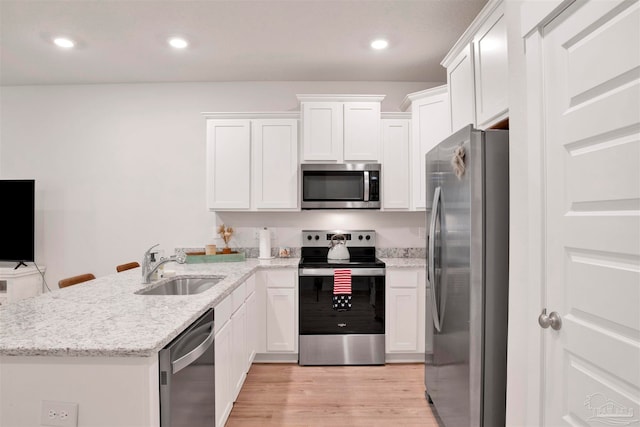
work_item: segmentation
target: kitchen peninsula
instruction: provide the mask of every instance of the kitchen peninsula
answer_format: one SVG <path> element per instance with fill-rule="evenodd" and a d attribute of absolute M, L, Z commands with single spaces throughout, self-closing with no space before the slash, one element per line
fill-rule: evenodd
<path fill-rule="evenodd" d="M 158 352 L 209 308 L 215 307 L 248 279 L 265 271 L 286 272 L 295 278 L 298 258 L 267 260 L 249 259 L 245 262 L 201 264 L 169 264 L 179 276 L 224 276 L 223 280 L 201 294 L 178 296 L 139 295 L 135 292 L 152 285 L 143 285 L 139 268 L 98 278 L 78 285 L 0 307 L 0 425 L 13 427 L 41 425 L 41 405 L 43 400 L 79 403 L 79 426 L 139 427 L 159 425 L 158 378 Z M 265 334 L 265 321 L 258 321 L 253 327 Z"/>

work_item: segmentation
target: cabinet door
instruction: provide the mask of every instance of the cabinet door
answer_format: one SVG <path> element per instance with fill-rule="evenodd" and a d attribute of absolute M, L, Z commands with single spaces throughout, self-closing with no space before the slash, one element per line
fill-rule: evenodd
<path fill-rule="evenodd" d="M 380 102 L 346 102 L 343 107 L 344 115 L 344 161 L 379 161 L 378 149 L 380 141 Z"/>
<path fill-rule="evenodd" d="M 382 180 L 383 184 L 382 193 L 382 203 L 383 209 L 403 209 L 408 210 L 410 207 L 410 192 L 411 188 L 410 177 L 410 120 L 398 119 L 386 119 L 382 121 Z"/>
<path fill-rule="evenodd" d="M 246 377 L 246 336 L 246 305 L 244 304 L 231 316 L 232 353 L 231 368 L 231 388 L 232 392 L 231 396 L 233 401 L 236 400 Z"/>
<path fill-rule="evenodd" d="M 253 191 L 256 209 L 296 209 L 298 205 L 298 152 L 297 148 L 298 140 L 297 119 L 263 119 L 265 120 L 252 120 L 253 164 L 254 171 L 253 178 Z"/>
<path fill-rule="evenodd" d="M 508 110 L 508 67 L 507 34 L 504 13 L 504 6 L 500 5 L 490 16 L 474 37 L 473 48 L 475 84 L 476 126 L 482 130 L 505 118 Z"/>
<path fill-rule="evenodd" d="M 390 287 L 387 294 L 388 316 L 387 352 L 416 352 L 418 349 L 418 288 L 396 288 Z"/>
<path fill-rule="evenodd" d="M 257 326 L 263 323 L 258 322 L 258 315 L 256 302 L 257 302 L 256 292 L 252 292 L 248 297 L 246 301 L 246 366 L 245 370 L 248 372 L 255 357 L 257 350 Z"/>
<path fill-rule="evenodd" d="M 387 273 L 387 338 L 387 352 L 424 353 L 425 309 L 425 274 L 423 269 L 396 269 L 390 268 Z"/>
<path fill-rule="evenodd" d="M 474 81 L 473 58 L 472 52 L 473 47 L 471 44 L 464 48 L 452 63 L 447 69 L 447 77 L 450 103 L 451 125 L 451 132 L 454 132 L 472 123 L 475 127 L 475 96 Z M 506 79 L 503 83 L 506 88 Z"/>
<path fill-rule="evenodd" d="M 342 161 L 343 133 L 343 122 L 342 103 L 336 102 L 301 102 L 302 109 L 303 141 L 303 160 L 308 161 Z"/>
<path fill-rule="evenodd" d="M 231 342 L 231 323 L 229 320 L 220 328 L 215 336 L 214 347 L 215 345 L 215 414 L 217 427 L 223 427 L 232 409 L 233 401 L 231 387 Z"/>
<path fill-rule="evenodd" d="M 439 94 L 423 98 L 412 103 L 412 116 L 413 138 L 412 142 L 413 150 L 412 184 L 413 190 L 413 210 L 424 210 L 426 205 L 426 183 L 425 154 L 440 142 L 450 135 L 448 95 L 446 91 Z"/>
<path fill-rule="evenodd" d="M 250 204 L 251 151 L 250 130 L 250 122 L 246 120 L 207 120 L 207 192 L 208 208 L 213 209 L 250 209 Z"/>
<path fill-rule="evenodd" d="M 267 352 L 295 352 L 296 333 L 295 320 L 296 322 L 295 303 L 295 290 L 291 288 L 267 288 L 267 337 L 266 348 Z"/>

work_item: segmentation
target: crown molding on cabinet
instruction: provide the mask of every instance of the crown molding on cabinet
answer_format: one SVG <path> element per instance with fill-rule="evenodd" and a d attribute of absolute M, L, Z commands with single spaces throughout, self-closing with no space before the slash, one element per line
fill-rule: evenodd
<path fill-rule="evenodd" d="M 286 112 L 202 112 L 201 114 L 208 119 L 300 119 L 300 111 L 288 111 Z"/>
<path fill-rule="evenodd" d="M 442 67 L 448 68 L 451 63 L 466 46 L 472 42 L 474 36 L 487 19 L 498 7 L 502 5 L 503 0 L 489 0 L 483 9 L 479 13 L 462 35 L 441 62 Z"/>
<path fill-rule="evenodd" d="M 372 102 L 381 102 L 385 97 L 385 95 L 371 95 L 349 94 L 297 94 L 297 99 L 301 102 Z"/>
<path fill-rule="evenodd" d="M 406 111 L 410 108 L 411 104 L 414 100 L 423 98 L 423 97 L 441 94 L 448 92 L 448 87 L 445 83 L 445 85 L 438 86 L 406 95 L 403 101 L 400 106 L 401 111 Z"/>
<path fill-rule="evenodd" d="M 522 7 L 521 14 L 521 37 L 526 38 L 533 31 L 535 31 L 538 27 L 546 25 L 576 0 L 547 0 L 543 2 L 525 2 Z"/>
<path fill-rule="evenodd" d="M 411 112 L 381 112 L 381 119 L 411 119 Z"/>

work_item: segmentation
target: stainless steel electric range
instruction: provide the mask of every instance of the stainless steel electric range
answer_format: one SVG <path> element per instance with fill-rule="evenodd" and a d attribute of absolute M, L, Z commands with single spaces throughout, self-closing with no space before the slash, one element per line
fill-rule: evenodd
<path fill-rule="evenodd" d="M 385 263 L 378 259 L 375 254 L 376 232 L 371 230 L 304 230 L 302 234 L 303 242 L 299 267 L 299 365 L 383 365 L 385 361 Z M 350 276 L 350 286 L 349 303 L 346 308 L 335 307 L 334 282 L 337 270 Z M 337 234 L 343 235 L 350 255 L 349 260 L 329 261 L 327 257 L 332 238 Z"/>

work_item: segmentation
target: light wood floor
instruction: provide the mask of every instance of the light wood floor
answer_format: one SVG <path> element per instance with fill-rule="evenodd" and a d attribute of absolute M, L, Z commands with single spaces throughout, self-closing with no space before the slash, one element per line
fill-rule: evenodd
<path fill-rule="evenodd" d="M 424 396 L 424 364 L 391 364 L 383 366 L 351 366 L 327 367 L 299 366 L 295 364 L 253 364 L 227 422 L 227 427 L 246 426 L 325 426 L 329 427 L 356 426 L 413 426 L 438 427 L 437 422 Z"/>

